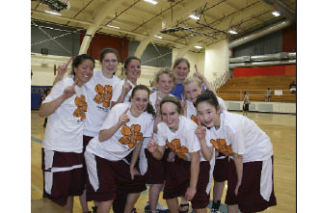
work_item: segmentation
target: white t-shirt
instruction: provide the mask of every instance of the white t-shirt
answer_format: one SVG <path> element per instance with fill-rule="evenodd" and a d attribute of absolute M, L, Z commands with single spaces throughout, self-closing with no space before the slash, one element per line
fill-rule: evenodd
<path fill-rule="evenodd" d="M 200 146 L 199 141 L 195 133 L 197 126 L 193 121 L 185 117 L 180 115 L 179 118 L 179 129 L 174 132 L 171 130 L 169 128 L 164 122 L 160 122 L 157 126 L 158 130 L 156 137 L 157 143 L 161 146 L 166 146 L 176 153 L 176 155 L 182 159 L 187 161 L 191 161 L 191 157 L 189 153 L 196 152 L 200 150 Z"/>
<path fill-rule="evenodd" d="M 124 158 L 133 151 L 136 144 L 141 142 L 144 138 L 152 136 L 153 126 L 153 116 L 147 112 L 143 112 L 139 117 L 134 117 L 129 110 L 127 114 L 130 120 L 113 134 L 113 136 L 107 140 L 102 142 L 99 141 L 99 135 L 95 136 L 89 143 L 86 149 L 89 152 L 106 159 L 112 161 L 118 161 Z M 119 103 L 113 107 L 108 115 L 101 128 L 101 129 L 108 129 L 115 125 L 119 120 L 119 118 L 125 110 L 131 107 L 131 103 Z"/>
<path fill-rule="evenodd" d="M 115 93 L 113 94 L 115 98 L 116 101 L 119 97 L 122 91 L 122 88 L 125 82 L 125 79 L 121 80 L 117 85 L 116 90 L 115 88 Z M 129 79 L 128 81 L 132 87 L 132 88 L 127 94 L 125 97 L 123 102 L 129 102 L 132 92 L 132 91 L 135 86 Z"/>
<path fill-rule="evenodd" d="M 76 94 L 67 99 L 57 108 L 55 112 L 48 116 L 48 120 L 45 132 L 45 135 L 43 143 L 43 148 L 62 152 L 72 152 L 81 153 L 83 145 L 83 134 L 84 122 L 86 115 L 87 98 L 83 87 L 75 86 Z M 70 77 L 66 77 L 66 78 L 56 83 L 53 87 L 49 95 L 45 99 L 42 103 L 47 103 L 52 101 L 56 99 L 63 94 L 65 88 L 74 84 L 74 80 Z M 78 107 L 76 104 L 77 101 Z"/>
<path fill-rule="evenodd" d="M 220 129 L 215 129 L 214 127 L 210 129 L 211 134 L 214 139 L 212 142 L 217 150 L 227 155 L 231 155 L 233 152 L 243 156 L 243 162 L 262 161 L 269 159 L 273 155 L 273 151 L 272 144 L 269 137 L 256 125 L 254 121 L 251 120 L 244 116 L 223 111 L 220 115 Z"/>
<path fill-rule="evenodd" d="M 116 86 L 120 81 L 120 79 L 114 75 L 109 79 L 104 76 L 102 70 L 97 70 L 92 77 L 89 82 L 84 85 L 85 90 L 87 94 L 89 108 L 88 106 L 87 118 L 85 122 L 84 135 L 93 137 L 98 135 L 99 130 L 108 114 L 110 110 L 111 101 L 116 101 L 114 95 Z"/>

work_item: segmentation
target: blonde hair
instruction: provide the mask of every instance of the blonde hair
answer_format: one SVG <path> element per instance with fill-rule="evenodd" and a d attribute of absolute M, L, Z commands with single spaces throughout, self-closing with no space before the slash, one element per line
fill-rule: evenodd
<path fill-rule="evenodd" d="M 190 77 L 186 78 L 183 82 L 183 89 L 185 89 L 185 86 L 191 83 L 195 82 L 197 85 L 197 86 L 201 88 L 203 82 L 198 78 L 194 77 Z"/>
<path fill-rule="evenodd" d="M 171 69 L 167 67 L 165 68 L 164 68 L 160 70 L 155 74 L 154 81 L 156 83 L 158 83 L 160 79 L 160 77 L 162 74 L 166 74 L 169 75 L 173 82 L 175 82 L 175 76 Z"/>

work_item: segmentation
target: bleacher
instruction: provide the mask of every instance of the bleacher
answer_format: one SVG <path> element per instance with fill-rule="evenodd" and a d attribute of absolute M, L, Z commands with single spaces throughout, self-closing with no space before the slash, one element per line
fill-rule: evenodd
<path fill-rule="evenodd" d="M 238 101 L 243 100 L 243 94 L 245 90 L 249 93 L 250 101 L 265 101 L 265 95 L 269 87 L 272 91 L 271 98 L 271 102 L 287 102 L 291 103 L 296 102 L 296 94 L 291 94 L 289 90 L 289 86 L 292 81 L 296 81 L 296 76 L 292 75 L 280 75 L 278 76 L 255 76 L 239 77 L 231 78 L 221 87 L 217 90 L 217 94 L 224 100 L 233 100 Z M 275 90 L 277 90 L 282 95 L 275 95 Z"/>

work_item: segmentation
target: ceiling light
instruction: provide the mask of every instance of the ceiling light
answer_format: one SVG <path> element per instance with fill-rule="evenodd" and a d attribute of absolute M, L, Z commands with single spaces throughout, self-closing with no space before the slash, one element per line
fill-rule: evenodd
<path fill-rule="evenodd" d="M 120 27 L 111 25 L 107 25 L 107 27 L 118 29 L 120 29 Z"/>
<path fill-rule="evenodd" d="M 204 47 L 197 45 L 193 46 L 198 49 L 202 49 Z"/>
<path fill-rule="evenodd" d="M 200 18 L 200 17 L 194 14 L 190 14 L 189 17 L 195 20 L 199 20 Z"/>
<path fill-rule="evenodd" d="M 45 10 L 44 11 L 44 12 L 49 14 L 54 15 L 61 16 L 61 13 L 55 11 Z"/>
<path fill-rule="evenodd" d="M 153 37 L 160 39 L 162 39 L 162 36 L 160 35 L 156 35 Z"/>
<path fill-rule="evenodd" d="M 228 32 L 231 34 L 236 35 L 234 34 L 239 34 L 234 30 L 229 30 Z"/>
<path fill-rule="evenodd" d="M 155 5 L 159 3 L 155 0 L 143 0 L 146 2 L 150 3 L 154 5 Z"/>
<path fill-rule="evenodd" d="M 280 16 L 280 12 L 276 11 L 273 11 L 272 14 L 276 17 Z"/>

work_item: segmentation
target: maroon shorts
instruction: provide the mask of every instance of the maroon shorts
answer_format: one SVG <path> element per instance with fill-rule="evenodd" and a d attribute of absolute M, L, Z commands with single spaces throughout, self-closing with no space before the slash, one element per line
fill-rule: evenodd
<path fill-rule="evenodd" d="M 147 149 L 144 149 L 145 153 L 148 163 L 148 168 L 146 174 L 144 175 L 146 183 L 149 184 L 162 184 L 164 183 L 165 175 L 165 161 L 164 159 L 160 160 L 155 159 L 152 155 Z"/>
<path fill-rule="evenodd" d="M 219 182 L 225 182 L 223 181 L 227 180 L 228 168 L 228 158 L 226 157 L 224 158 L 215 160 L 215 164 L 213 174 L 214 181 Z"/>
<path fill-rule="evenodd" d="M 241 212 L 257 212 L 262 211 L 271 206 L 276 205 L 276 199 L 274 195 L 274 187 L 272 187 L 272 192 L 269 201 L 264 200 L 260 193 L 260 182 L 262 165 L 262 161 L 259 161 L 243 163 L 243 173 L 242 182 L 239 188 L 237 197 L 234 193 L 237 181 L 237 176 L 234 161 L 230 158 L 228 173 L 228 187 L 226 199 L 225 203 L 229 205 L 238 204 Z M 272 158 L 272 165 L 273 163 L 273 156 Z M 273 172 L 272 174 L 272 181 L 273 179 Z"/>
<path fill-rule="evenodd" d="M 129 165 L 122 161 L 110 161 L 106 159 L 96 156 L 91 153 L 85 152 L 85 156 L 87 165 L 87 169 L 89 177 L 87 184 L 87 200 L 103 201 L 114 200 L 116 197 L 117 192 L 130 193 L 137 193 L 146 190 L 144 177 L 140 175 L 134 177 L 134 180 L 131 180 L 130 170 Z"/>
<path fill-rule="evenodd" d="M 190 170 L 191 162 L 186 161 L 179 158 L 176 158 L 175 162 L 166 162 L 166 175 L 163 196 L 164 199 L 169 199 L 174 198 L 180 196 L 184 196 L 189 185 L 190 179 Z M 206 189 L 208 185 L 209 181 L 210 171 L 210 165 L 208 161 L 201 161 L 200 164 L 200 168 L 199 177 L 197 185 L 197 191 L 194 197 L 191 201 L 192 205 L 192 208 L 197 209 L 206 208 L 209 202 L 209 192 L 207 195 Z"/>
<path fill-rule="evenodd" d="M 66 205 L 67 200 L 68 196 L 76 196 L 81 195 L 84 189 L 84 177 L 83 168 L 83 157 L 82 153 L 64 152 L 59 152 L 50 150 L 46 150 L 42 148 L 42 158 L 43 182 L 43 196 L 48 198 L 58 204 L 63 206 Z"/>

